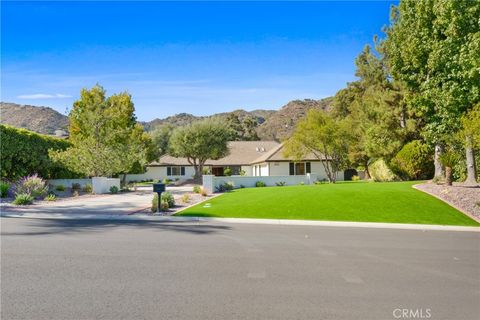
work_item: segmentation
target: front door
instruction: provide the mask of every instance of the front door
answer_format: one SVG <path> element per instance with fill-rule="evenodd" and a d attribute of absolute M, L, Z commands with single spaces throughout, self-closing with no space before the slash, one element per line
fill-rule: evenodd
<path fill-rule="evenodd" d="M 224 168 L 222 167 L 212 167 L 212 174 L 215 176 L 223 176 L 224 174 Z"/>

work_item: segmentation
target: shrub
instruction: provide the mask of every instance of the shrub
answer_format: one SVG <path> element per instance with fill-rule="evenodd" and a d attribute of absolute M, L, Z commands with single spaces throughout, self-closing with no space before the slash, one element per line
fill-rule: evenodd
<path fill-rule="evenodd" d="M 240 188 L 244 188 L 246 187 L 242 184 L 241 183 Z"/>
<path fill-rule="evenodd" d="M 247 173 L 243 170 L 240 170 L 239 174 L 241 175 L 239 176 L 245 176 L 246 174 Z"/>
<path fill-rule="evenodd" d="M 183 203 L 187 203 L 190 202 L 190 195 L 188 194 L 184 194 L 183 196 L 182 194 L 181 200 Z"/>
<path fill-rule="evenodd" d="M 45 181 L 40 177 L 36 174 L 24 177 L 17 182 L 15 186 L 15 194 L 27 194 L 31 196 L 35 199 L 36 198 L 42 197 L 46 195 L 48 191 L 48 187 Z"/>
<path fill-rule="evenodd" d="M 115 194 L 119 192 L 119 188 L 116 186 L 111 186 L 109 190 L 111 194 Z"/>
<path fill-rule="evenodd" d="M 232 174 L 232 170 L 228 167 L 224 169 L 224 175 L 227 176 L 231 176 Z"/>
<path fill-rule="evenodd" d="M 6 198 L 8 196 L 8 192 L 10 187 L 8 183 L 2 181 L 1 183 L 0 181 L 0 197 L 2 198 Z"/>
<path fill-rule="evenodd" d="M 200 193 L 201 191 L 201 186 L 198 185 L 194 185 L 193 188 L 193 192 L 196 193 Z"/>
<path fill-rule="evenodd" d="M 409 180 L 429 179 L 433 176 L 434 166 L 430 148 L 419 140 L 415 140 L 410 142 L 403 146 L 403 147 L 390 162 L 390 166 L 393 172 L 400 176 L 402 179 Z"/>
<path fill-rule="evenodd" d="M 161 202 L 161 211 L 165 211 L 175 206 L 175 201 L 172 194 L 168 192 L 164 192 L 166 193 L 162 193 Z M 152 205 L 151 210 L 152 212 L 156 212 L 158 207 L 158 194 L 155 194 L 152 200 Z"/>
<path fill-rule="evenodd" d="M 209 196 L 208 195 L 207 190 L 206 189 L 202 187 L 200 193 L 203 197 Z"/>
<path fill-rule="evenodd" d="M 52 193 L 48 194 L 44 199 L 46 201 L 56 201 L 57 199 L 56 195 Z"/>
<path fill-rule="evenodd" d="M 30 194 L 24 193 L 17 193 L 13 202 L 16 205 L 27 205 L 32 204 L 32 203 L 34 199 Z"/>
<path fill-rule="evenodd" d="M 72 193 L 73 198 L 74 197 L 78 197 L 80 195 L 78 190 L 73 190 Z"/>
<path fill-rule="evenodd" d="M 398 176 L 393 173 L 393 172 L 387 165 L 383 159 L 378 159 L 370 165 L 369 170 L 371 176 L 373 180 L 379 182 L 396 181 L 400 180 Z"/>
<path fill-rule="evenodd" d="M 266 184 L 262 181 L 257 181 L 255 184 L 256 187 L 266 187 Z"/>
<path fill-rule="evenodd" d="M 219 192 L 223 192 L 230 191 L 234 189 L 234 183 L 232 182 L 226 182 L 221 184 L 217 186 L 216 187 L 216 191 Z"/>
<path fill-rule="evenodd" d="M 81 185 L 78 183 L 72 183 L 71 188 L 72 192 L 73 190 L 80 191 L 81 189 Z"/>
<path fill-rule="evenodd" d="M 56 185 L 55 188 L 56 191 L 60 191 L 61 192 L 66 190 L 66 187 L 64 185 L 60 184 L 61 185 Z"/>
<path fill-rule="evenodd" d="M 92 185 L 90 184 L 85 184 L 87 185 L 84 185 L 83 189 L 82 187 L 83 192 L 88 193 L 92 193 L 93 189 Z"/>
<path fill-rule="evenodd" d="M 279 181 L 281 182 L 276 182 L 276 186 L 285 186 L 286 184 L 286 182 L 284 181 Z"/>
<path fill-rule="evenodd" d="M 304 185 L 305 184 L 304 181 L 302 181 L 298 184 L 300 185 Z"/>
<path fill-rule="evenodd" d="M 353 180 L 351 181 L 359 181 L 360 179 L 361 178 L 357 175 L 353 175 L 351 179 Z"/>
<path fill-rule="evenodd" d="M 56 150 L 65 150 L 72 144 L 66 140 L 39 134 L 24 129 L 20 129 L 4 125 L 0 125 L 0 134 L 1 138 L 0 151 L 1 175 L 2 178 L 16 179 L 20 177 L 28 175 L 35 172 L 41 176 L 49 179 L 60 178 L 76 178 L 78 174 L 67 169 L 63 166 L 56 163 L 49 157 L 49 149 Z"/>
<path fill-rule="evenodd" d="M 163 180 L 163 182 L 164 184 L 169 185 L 172 181 L 170 179 L 166 178 Z"/>

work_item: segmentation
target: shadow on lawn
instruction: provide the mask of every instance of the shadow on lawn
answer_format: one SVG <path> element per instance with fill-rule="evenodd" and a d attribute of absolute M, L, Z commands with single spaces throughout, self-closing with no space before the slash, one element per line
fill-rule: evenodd
<path fill-rule="evenodd" d="M 29 219 L 28 227 L 29 231 L 21 232 L 1 232 L 1 236 L 13 236 L 44 235 L 89 232 L 100 232 L 119 227 L 139 228 L 157 231 L 171 231 L 202 235 L 211 234 L 219 231 L 230 230 L 231 228 L 227 226 L 207 224 L 203 223 L 181 222 L 142 221 L 85 220 L 41 219 Z M 5 218 L 4 219 L 18 219 L 16 218 Z M 2 229 L 6 228 L 3 225 Z"/>

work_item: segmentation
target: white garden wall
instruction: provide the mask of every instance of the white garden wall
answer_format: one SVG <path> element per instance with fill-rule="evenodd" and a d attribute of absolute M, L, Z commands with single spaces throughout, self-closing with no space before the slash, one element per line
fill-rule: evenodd
<path fill-rule="evenodd" d="M 314 174 L 306 174 L 308 175 L 296 176 L 237 176 L 221 177 L 210 175 L 203 175 L 203 186 L 209 193 L 213 193 L 219 185 L 232 182 L 236 188 L 240 188 L 242 186 L 247 188 L 251 187 L 255 187 L 257 181 L 262 181 L 268 186 L 275 186 L 279 182 L 285 182 L 286 185 L 313 184 L 319 178 Z"/>
<path fill-rule="evenodd" d="M 92 180 L 92 188 L 93 193 L 97 194 L 101 194 L 110 193 L 110 188 L 114 186 L 118 187 L 118 192 L 120 189 L 120 179 L 118 178 L 95 177 L 94 177 L 90 180 Z"/>
<path fill-rule="evenodd" d="M 144 180 L 149 180 L 147 181 L 156 180 L 162 180 L 166 178 L 173 180 L 178 179 L 181 181 L 189 180 L 194 176 L 195 172 L 193 166 L 185 166 L 185 176 L 179 176 L 173 175 L 167 176 L 167 167 L 147 167 L 145 173 L 141 174 L 127 174 L 126 180 L 127 182 L 134 181 L 138 182 Z"/>
<path fill-rule="evenodd" d="M 71 187 L 73 183 L 77 183 L 80 184 L 81 187 L 83 187 L 88 184 L 92 184 L 92 183 L 91 179 L 87 178 L 83 179 L 54 179 L 48 180 L 48 184 L 54 186 L 62 185 L 67 188 L 71 188 Z"/>

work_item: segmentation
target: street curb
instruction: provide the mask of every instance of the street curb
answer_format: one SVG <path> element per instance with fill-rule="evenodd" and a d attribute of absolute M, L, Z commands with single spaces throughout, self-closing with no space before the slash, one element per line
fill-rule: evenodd
<path fill-rule="evenodd" d="M 13 218 L 46 219 L 84 220 L 134 221 L 171 222 L 197 222 L 202 223 L 215 222 L 224 223 L 282 225 L 287 226 L 309 226 L 332 227 L 363 228 L 388 229 L 417 230 L 474 232 L 480 233 L 480 227 L 449 226 L 445 225 L 409 224 L 387 223 L 361 222 L 327 221 L 305 220 L 271 219 L 224 218 L 187 217 L 165 216 L 129 215 L 124 215 L 74 214 L 67 215 L 65 214 L 25 214 L 1 213 L 0 217 Z"/>

